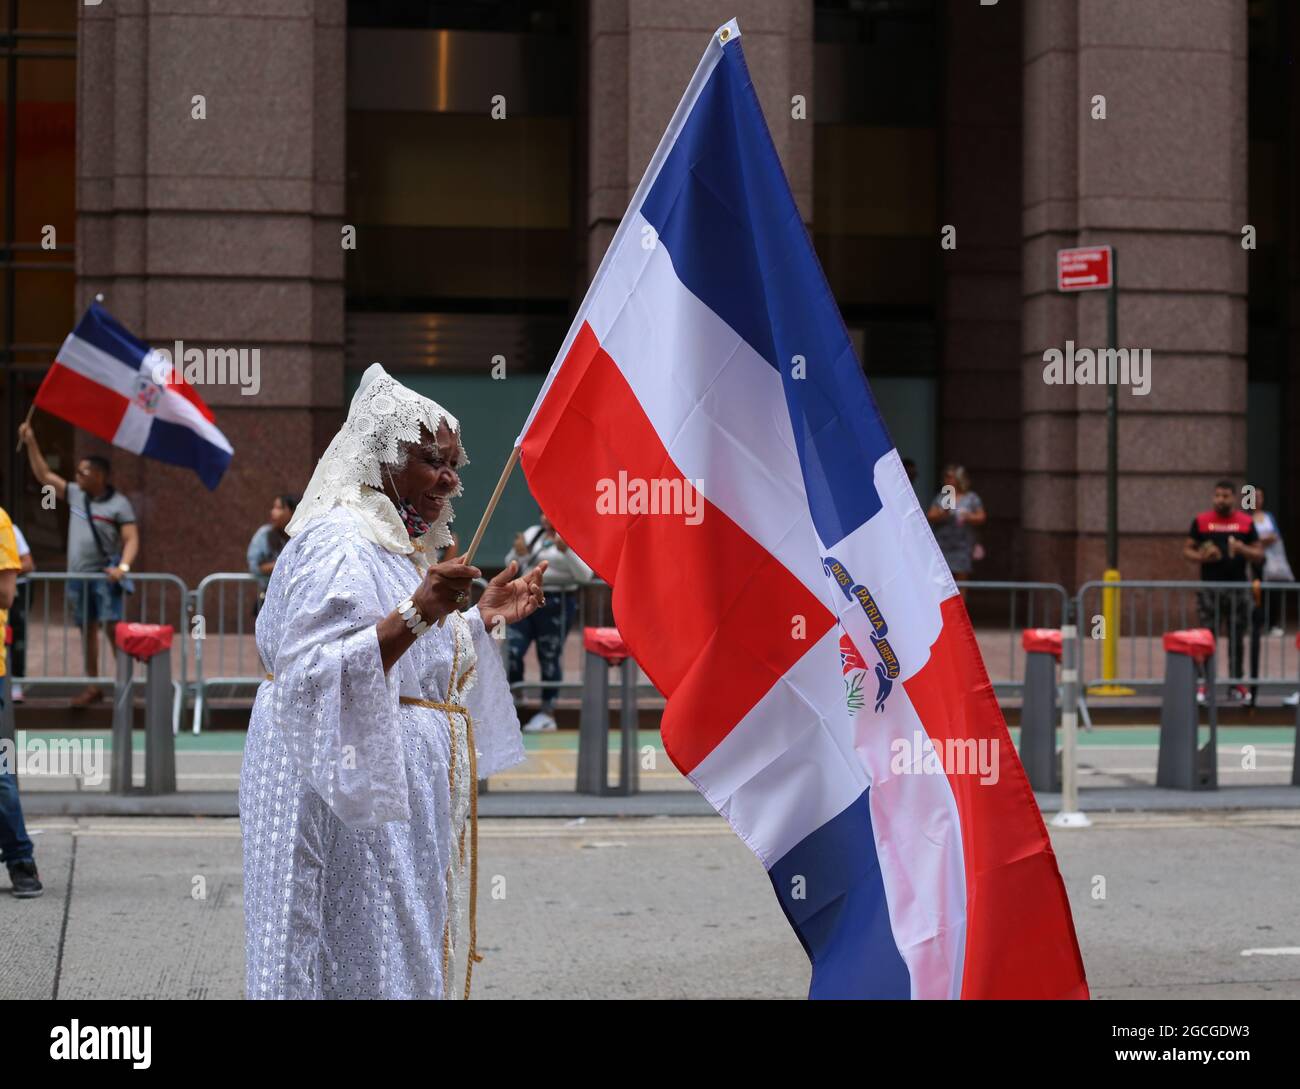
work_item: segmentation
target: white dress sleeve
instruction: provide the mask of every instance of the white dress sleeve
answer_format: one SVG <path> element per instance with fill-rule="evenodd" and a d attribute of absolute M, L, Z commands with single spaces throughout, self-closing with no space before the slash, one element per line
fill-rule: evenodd
<path fill-rule="evenodd" d="M 283 601 L 283 632 L 272 663 L 274 718 L 290 754 L 310 786 L 347 826 L 360 829 L 410 818 L 410 802 L 400 720 L 399 669 L 384 674 L 375 624 L 389 611 L 380 602 L 375 569 L 356 542 L 327 522 L 304 534 L 293 558 Z"/>
<path fill-rule="evenodd" d="M 519 764 L 526 758 L 518 718 L 501 658 L 501 642 L 493 638 L 487 631 L 477 606 L 463 613 L 472 635 L 476 654 L 476 682 L 466 696 L 466 704 L 473 719 L 478 777 L 482 779 Z"/>

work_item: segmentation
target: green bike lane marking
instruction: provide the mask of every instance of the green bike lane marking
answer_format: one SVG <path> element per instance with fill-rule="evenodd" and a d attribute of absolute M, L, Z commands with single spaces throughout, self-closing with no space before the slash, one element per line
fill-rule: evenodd
<path fill-rule="evenodd" d="M 1078 730 L 1078 743 L 1081 748 L 1100 747 L 1156 747 L 1159 739 L 1159 727 L 1141 726 L 1101 726 L 1092 731 Z M 244 730 L 212 730 L 197 736 L 186 731 L 174 738 L 177 753 L 229 753 L 242 751 L 245 735 Z M 1219 726 L 1220 745 L 1256 744 L 1261 745 L 1287 744 L 1294 741 L 1296 734 L 1294 726 Z M 525 748 L 528 752 L 577 751 L 579 735 L 575 729 L 547 733 L 522 735 Z M 23 731 L 28 742 L 40 740 L 45 743 L 70 739 L 101 740 L 107 750 L 111 750 L 111 732 L 107 730 Z M 658 729 L 641 729 L 638 736 L 638 747 L 649 745 L 662 752 L 663 748 Z M 144 731 L 137 728 L 132 734 L 133 752 L 144 752 Z M 620 749 L 620 736 L 615 728 L 608 738 L 611 750 Z M 1019 728 L 1014 726 L 1010 731 L 1013 740 L 1018 742 Z"/>

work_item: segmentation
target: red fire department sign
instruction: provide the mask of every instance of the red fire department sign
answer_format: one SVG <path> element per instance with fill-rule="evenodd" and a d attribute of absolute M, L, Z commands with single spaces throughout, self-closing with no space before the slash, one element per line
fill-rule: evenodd
<path fill-rule="evenodd" d="M 1057 272 L 1058 290 L 1065 292 L 1108 288 L 1112 286 L 1112 251 L 1110 245 L 1059 250 L 1057 254 Z"/>

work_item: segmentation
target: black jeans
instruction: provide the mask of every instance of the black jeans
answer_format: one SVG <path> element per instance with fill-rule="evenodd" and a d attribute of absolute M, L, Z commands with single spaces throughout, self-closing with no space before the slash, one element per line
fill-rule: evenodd
<path fill-rule="evenodd" d="M 21 677 L 26 675 L 26 660 L 27 634 L 26 613 L 31 583 L 25 583 L 18 586 L 14 601 L 9 611 L 8 621 L 13 633 L 13 642 L 9 649 L 7 671 L 9 677 Z"/>
<path fill-rule="evenodd" d="M 577 594 L 560 592 L 524 620 L 510 626 L 507 633 L 509 648 L 509 681 L 513 684 L 524 680 L 524 658 L 530 646 L 535 640 L 541 671 L 543 681 L 561 681 L 563 675 L 562 658 L 564 641 L 577 609 Z M 542 703 L 544 710 L 553 707 L 559 690 L 549 686 L 542 690 Z"/>
<path fill-rule="evenodd" d="M 1228 677 L 1239 678 L 1244 676 L 1243 664 L 1245 637 L 1252 625 L 1254 608 L 1249 589 L 1244 586 L 1239 590 L 1202 590 L 1197 592 L 1198 617 L 1201 625 L 1215 633 L 1216 637 L 1221 634 L 1227 637 L 1229 662 Z"/>

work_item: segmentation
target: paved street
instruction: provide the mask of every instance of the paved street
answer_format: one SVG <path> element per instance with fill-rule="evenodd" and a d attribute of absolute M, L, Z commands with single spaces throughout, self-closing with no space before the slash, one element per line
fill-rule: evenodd
<path fill-rule="evenodd" d="M 718 818 L 652 818 L 617 820 L 484 820 L 482 828 L 482 891 L 479 930 L 486 960 L 476 973 L 476 998 L 801 997 L 807 988 L 807 964 L 758 863 Z M 1300 871 L 1300 812 L 1098 815 L 1092 829 L 1053 832 L 1094 994 L 1097 998 L 1300 998 L 1300 915 L 1295 911 L 1296 873 Z M 237 821 L 226 819 L 133 818 L 34 819 L 37 851 L 48 893 L 38 901 L 22 902 L 0 895 L 0 998 L 238 998 L 243 972 L 240 855 Z M 494 900 L 489 892 L 495 877 L 504 877 L 504 898 Z M 1093 899 L 1101 877 L 1106 898 Z"/>

